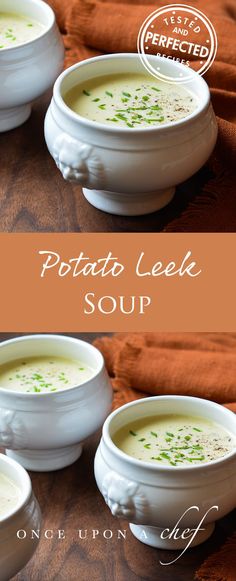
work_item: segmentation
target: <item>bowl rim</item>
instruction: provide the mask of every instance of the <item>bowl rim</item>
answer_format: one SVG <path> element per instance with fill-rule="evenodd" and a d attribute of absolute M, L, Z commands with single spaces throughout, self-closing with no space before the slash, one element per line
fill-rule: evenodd
<path fill-rule="evenodd" d="M 2 462 L 12 466 L 16 473 L 20 474 L 21 478 L 23 481 L 23 485 L 20 491 L 20 497 L 19 502 L 16 507 L 9 511 L 5 517 L 0 517 L 0 530 L 2 525 L 6 524 L 8 520 L 14 518 L 22 509 L 28 502 L 32 492 L 32 485 L 30 477 L 28 473 L 23 466 L 13 459 L 4 454 L 0 453 L 0 468 Z M 4 476 L 8 477 L 2 469 L 1 470 Z M 20 487 L 16 482 L 16 486 Z"/>
<path fill-rule="evenodd" d="M 61 334 L 39 333 L 34 334 L 24 335 L 0 342 L 0 352 L 2 346 L 8 345 L 20 342 L 28 342 L 36 340 L 52 339 L 57 342 L 60 341 L 64 341 L 72 343 L 83 344 L 91 353 L 95 353 L 99 360 L 97 367 L 93 375 L 82 383 L 81 384 L 51 392 L 29 393 L 13 390 L 4 389 L 4 388 L 0 386 L 0 399 L 2 394 L 8 395 L 10 397 L 16 397 L 16 396 L 28 401 L 36 398 L 60 397 L 64 397 L 66 393 L 70 394 L 77 389 L 79 390 L 95 380 L 105 368 L 105 362 L 102 354 L 93 344 L 81 339 Z M 15 359 L 12 359 L 13 362 Z"/>
<path fill-rule="evenodd" d="M 210 103 L 210 90 L 205 80 L 193 70 L 193 79 L 197 79 L 205 91 L 205 99 L 201 99 L 196 109 L 189 115 L 179 120 L 152 127 L 132 128 L 132 131 L 128 128 L 120 126 L 116 127 L 88 119 L 74 112 L 65 102 L 61 93 L 62 84 L 65 78 L 78 69 L 84 66 L 89 66 L 94 63 L 104 60 L 123 59 L 140 59 L 139 53 L 112 53 L 89 58 L 79 62 L 66 69 L 60 74 L 55 83 L 53 89 L 53 98 L 60 111 L 68 116 L 71 120 L 81 124 L 86 129 L 91 129 L 112 134 L 130 135 L 159 133 L 163 133 L 180 127 L 196 119 L 201 116 L 202 112 L 208 108 Z M 183 64 L 172 61 L 174 67 L 184 67 Z M 162 58 L 151 54 L 150 56 L 159 60 Z M 143 73 L 147 75 L 147 70 Z"/>
<path fill-rule="evenodd" d="M 20 44 L 13 46 L 7 47 L 0 49 L 0 59 L 2 54 L 6 54 L 9 52 L 13 52 L 22 49 L 27 46 L 31 45 L 44 38 L 53 28 L 56 22 L 56 17 L 54 12 L 50 5 L 43 0 L 27 0 L 30 4 L 38 6 L 44 10 L 46 15 L 48 15 L 48 20 L 49 20 L 48 24 L 43 29 L 41 34 L 30 40 Z M 19 8 L 18 15 L 23 15 Z M 1 0 L 0 1 L 0 12 L 1 10 Z M 13 14 L 11 11 L 7 13 Z"/>
<path fill-rule="evenodd" d="M 209 404 L 231 417 L 235 415 L 234 413 L 222 405 L 207 399 L 199 398 L 194 396 L 170 395 L 159 396 L 157 395 L 138 399 L 123 405 L 111 413 L 104 422 L 102 434 L 102 439 L 110 452 L 115 454 L 118 458 L 135 467 L 141 469 L 146 469 L 152 472 L 159 472 L 163 474 L 171 473 L 173 475 L 185 472 L 193 472 L 205 470 L 220 466 L 221 464 L 235 457 L 236 461 L 236 448 L 232 451 L 216 460 L 193 465 L 177 466 L 174 467 L 166 465 L 161 466 L 160 464 L 156 465 L 152 463 L 137 459 L 120 450 L 114 443 L 110 434 L 110 425 L 114 418 L 125 409 L 139 405 L 145 404 L 151 401 L 171 401 L 169 400 L 188 401 L 195 403 L 197 399 L 200 402 Z"/>

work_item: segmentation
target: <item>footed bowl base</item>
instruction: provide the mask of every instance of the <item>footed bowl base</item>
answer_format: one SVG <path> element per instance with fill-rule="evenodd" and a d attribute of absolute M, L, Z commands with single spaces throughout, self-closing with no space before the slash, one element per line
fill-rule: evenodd
<path fill-rule="evenodd" d="M 33 471 L 46 472 L 61 469 L 74 463 L 80 456 L 82 452 L 82 444 L 75 444 L 75 445 L 47 450 L 11 450 L 7 449 L 6 452 L 7 456 L 19 462 L 25 469 Z"/>
<path fill-rule="evenodd" d="M 170 550 L 178 550 L 183 549 L 187 546 L 190 539 L 184 539 L 180 538 L 176 539 L 172 538 L 168 538 L 162 539 L 161 534 L 163 532 L 163 528 L 142 525 L 138 525 L 130 523 L 129 525 L 132 533 L 138 540 L 145 544 L 156 548 Z M 213 532 L 215 527 L 215 523 L 210 523 L 205 525 L 204 529 L 198 532 L 192 542 L 191 541 L 190 547 L 196 546 L 206 541 L 210 537 Z M 184 532 L 180 529 L 178 533 L 178 537 Z"/>
<path fill-rule="evenodd" d="M 4 132 L 15 128 L 21 125 L 30 117 L 31 111 L 31 105 L 28 104 L 17 107 L 6 109 L 0 109 L 0 132 Z"/>
<path fill-rule="evenodd" d="M 84 195 L 88 202 L 96 208 L 110 214 L 128 216 L 143 215 L 155 212 L 168 204 L 172 199 L 176 190 L 172 186 L 171 188 L 150 192 L 134 194 L 130 193 L 123 193 L 101 190 L 94 190 L 83 188 Z"/>

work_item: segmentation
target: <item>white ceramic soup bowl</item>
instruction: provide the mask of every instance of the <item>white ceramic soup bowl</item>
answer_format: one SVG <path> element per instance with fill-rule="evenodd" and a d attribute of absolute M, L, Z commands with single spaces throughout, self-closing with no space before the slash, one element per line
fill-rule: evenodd
<path fill-rule="evenodd" d="M 101 353 L 93 346 L 83 341 L 69 337 L 56 335 L 32 335 L 6 341 L 0 344 L 0 364 L 24 357 L 39 356 L 54 356 L 72 359 L 77 359 L 94 370 L 94 375 L 88 380 L 77 386 L 55 392 L 25 393 L 0 388 L 0 445 L 6 449 L 7 455 L 19 461 L 25 468 L 38 471 L 47 471 L 59 469 L 71 464 L 81 456 L 83 441 L 101 427 L 111 408 L 112 390 Z"/>
<path fill-rule="evenodd" d="M 63 42 L 56 23 L 53 11 L 46 3 L 40 0 L 4 0 L 0 0 L 0 12 L 14 13 L 31 18 L 43 24 L 44 28 L 41 35 L 32 40 L 21 45 L 0 50 L 0 132 L 7 131 L 20 125 L 27 120 L 31 112 L 31 102 L 44 93 L 54 82 L 63 67 L 64 51 Z"/>
<path fill-rule="evenodd" d="M 0 517 L 0 577 L 1 581 L 7 581 L 22 569 L 27 563 L 33 555 L 37 547 L 39 541 L 36 534 L 32 539 L 31 530 L 39 531 L 41 526 L 41 513 L 36 499 L 33 492 L 30 479 L 23 467 L 13 460 L 0 453 L 0 473 L 11 480 L 20 489 L 20 496 L 18 504 L 13 510 L 8 512 L 4 517 Z"/>
<path fill-rule="evenodd" d="M 141 541 L 151 546 L 167 549 L 178 549 L 185 548 L 188 542 L 185 529 L 197 528 L 203 518 L 201 529 L 193 539 L 191 547 L 206 540 L 214 530 L 214 522 L 233 510 L 236 505 L 236 450 L 217 460 L 207 463 L 182 467 L 162 466 L 138 460 L 122 452 L 113 442 L 113 434 L 124 425 L 137 419 L 154 415 L 173 414 L 185 414 L 209 419 L 220 424 L 236 436 L 236 416 L 225 408 L 210 401 L 192 397 L 178 396 L 162 396 L 146 398 L 124 405 L 109 416 L 104 424 L 102 438 L 95 457 L 95 477 L 100 491 L 114 516 L 128 519 L 132 533 Z M 174 537 L 174 527 L 179 528 L 178 539 Z"/>
<path fill-rule="evenodd" d="M 75 182 L 83 186 L 83 192 L 88 201 L 97 208 L 106 212 L 123 215 L 138 215 L 156 211 L 169 203 L 174 194 L 175 186 L 193 175 L 207 160 L 215 145 L 217 133 L 216 119 L 211 105 L 209 89 L 202 77 L 193 72 L 192 80 L 185 86 L 199 97 L 199 106 L 192 114 L 182 120 L 159 126 L 132 129 L 106 125 L 86 119 L 74 112 L 65 104 L 64 95 L 76 85 L 92 78 L 117 73 L 146 73 L 138 54 L 113 54 L 89 59 L 73 66 L 62 73 L 55 83 L 52 102 L 47 113 L 45 124 L 45 136 L 48 148 L 65 179 Z M 184 66 L 169 60 L 154 56 L 149 59 L 158 59 L 166 74 L 177 75 Z"/>

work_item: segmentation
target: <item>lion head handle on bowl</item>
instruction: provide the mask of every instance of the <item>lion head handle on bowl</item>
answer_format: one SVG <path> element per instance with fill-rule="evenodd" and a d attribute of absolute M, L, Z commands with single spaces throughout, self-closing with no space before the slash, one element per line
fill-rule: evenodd
<path fill-rule="evenodd" d="M 147 516 L 148 508 L 147 500 L 142 492 L 141 492 L 138 484 L 122 477 L 114 472 L 109 472 L 104 478 L 102 484 L 102 493 L 106 502 L 114 516 L 128 519 L 133 521 L 142 519 Z"/>
<path fill-rule="evenodd" d="M 104 185 L 104 168 L 98 156 L 94 150 L 94 148 L 87 144 L 79 141 L 63 133 L 58 136 L 55 141 L 53 147 L 53 155 L 57 166 L 60 170 L 64 178 L 69 181 L 73 181 L 83 186 L 90 188 L 103 189 Z"/>
<path fill-rule="evenodd" d="M 25 427 L 17 412 L 10 410 L 4 409 L 0 409 L 0 445 L 6 448 L 19 449 L 23 448 L 27 446 L 27 436 L 26 432 Z"/>

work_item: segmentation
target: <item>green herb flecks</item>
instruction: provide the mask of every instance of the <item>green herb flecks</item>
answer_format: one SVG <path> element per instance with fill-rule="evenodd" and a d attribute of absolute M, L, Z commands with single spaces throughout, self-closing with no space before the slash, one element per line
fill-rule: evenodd
<path fill-rule="evenodd" d="M 160 455 L 161 457 L 165 459 L 170 460 L 170 455 L 165 452 L 161 452 Z"/>

